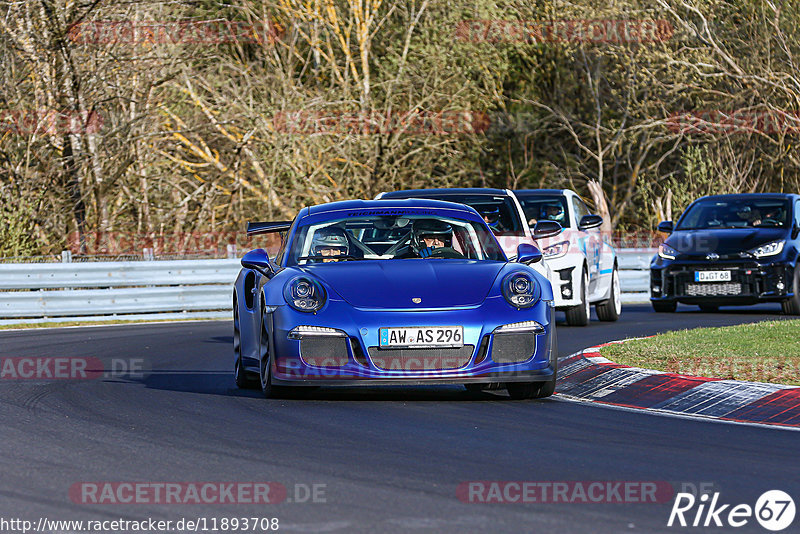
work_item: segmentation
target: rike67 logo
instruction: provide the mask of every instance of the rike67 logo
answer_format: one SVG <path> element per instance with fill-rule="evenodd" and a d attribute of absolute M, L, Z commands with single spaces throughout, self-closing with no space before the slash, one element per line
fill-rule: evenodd
<path fill-rule="evenodd" d="M 796 511 L 794 500 L 785 492 L 778 490 L 771 490 L 762 494 L 757 500 L 753 508 L 748 504 L 723 504 L 719 502 L 720 493 L 716 491 L 713 495 L 703 494 L 697 499 L 692 493 L 677 493 L 670 515 L 666 526 L 697 527 L 720 527 L 727 526 L 737 528 L 747 525 L 753 518 L 764 528 L 771 531 L 782 531 L 791 525 L 795 517 Z"/>

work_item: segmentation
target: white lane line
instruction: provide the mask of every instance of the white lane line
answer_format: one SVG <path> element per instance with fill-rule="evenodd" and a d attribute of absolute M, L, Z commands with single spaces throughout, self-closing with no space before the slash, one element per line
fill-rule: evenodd
<path fill-rule="evenodd" d="M 550 399 L 557 401 L 589 405 L 600 408 L 618 410 L 646 415 L 677 418 L 691 420 L 747 426 L 769 429 L 800 432 L 800 427 L 796 427 L 782 426 L 778 424 L 767 424 L 751 422 L 737 421 L 727 420 L 712 416 L 700 414 L 689 414 L 652 408 L 642 409 L 603 403 L 588 399 L 579 398 L 559 393 Z"/>

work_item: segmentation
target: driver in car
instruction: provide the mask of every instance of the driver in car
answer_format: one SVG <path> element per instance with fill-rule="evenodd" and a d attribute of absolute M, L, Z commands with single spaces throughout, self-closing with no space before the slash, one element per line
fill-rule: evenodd
<path fill-rule="evenodd" d="M 744 221 L 750 226 L 757 226 L 761 224 L 762 218 L 759 209 L 753 209 L 749 206 L 743 206 L 738 209 L 736 213 L 739 219 Z"/>
<path fill-rule="evenodd" d="M 323 256 L 322 263 L 338 261 L 337 256 L 349 256 L 349 241 L 344 230 L 334 226 L 321 229 L 315 232 L 312 242 L 312 253 L 316 256 Z"/>
<path fill-rule="evenodd" d="M 417 253 L 420 258 L 426 258 L 438 253 L 437 250 L 445 251 L 448 249 L 452 250 L 452 246 L 453 230 L 451 225 L 442 221 L 434 220 L 423 220 L 415 221 L 413 228 L 414 239 L 416 243 Z"/>
<path fill-rule="evenodd" d="M 558 222 L 563 225 L 564 223 L 564 208 L 560 202 L 555 202 L 551 203 L 548 203 L 542 206 L 540 213 L 540 218 L 537 220 L 546 220 Z M 529 224 L 531 227 L 535 226 L 538 221 L 534 218 L 529 220 Z"/>
<path fill-rule="evenodd" d="M 495 206 L 491 207 L 487 207 L 481 208 L 478 211 L 492 231 L 496 234 L 503 231 L 503 228 L 500 221 L 500 209 Z"/>

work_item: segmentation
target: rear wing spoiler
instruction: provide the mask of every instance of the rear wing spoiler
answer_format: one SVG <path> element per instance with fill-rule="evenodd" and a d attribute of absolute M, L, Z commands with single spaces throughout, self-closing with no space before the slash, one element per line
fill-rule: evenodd
<path fill-rule="evenodd" d="M 285 232 L 291 229 L 292 221 L 279 221 L 275 222 L 248 222 L 246 232 L 248 236 L 270 233 Z"/>

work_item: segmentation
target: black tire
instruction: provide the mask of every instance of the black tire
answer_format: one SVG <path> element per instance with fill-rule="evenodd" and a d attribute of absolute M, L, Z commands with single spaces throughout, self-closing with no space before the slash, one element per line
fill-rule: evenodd
<path fill-rule="evenodd" d="M 581 281 L 580 296 L 581 294 L 581 304 L 571 307 L 566 310 L 566 316 L 567 324 L 571 326 L 585 326 L 589 324 L 590 312 L 588 289 L 588 275 L 586 269 L 584 268 Z"/>
<path fill-rule="evenodd" d="M 513 400 L 536 399 L 545 398 L 553 395 L 555 391 L 557 379 L 558 363 L 557 345 L 554 337 L 551 351 L 555 352 L 553 366 L 554 372 L 552 378 L 545 382 L 519 383 L 507 383 L 506 388 L 509 395 Z M 551 335 L 555 336 L 555 331 Z"/>
<path fill-rule="evenodd" d="M 262 310 L 261 323 L 261 333 L 259 345 L 259 358 L 260 364 L 259 381 L 262 393 L 267 398 L 280 398 L 285 395 L 285 388 L 273 385 L 271 372 L 272 364 L 269 341 L 269 330 L 267 326 L 267 320 L 266 315 Z"/>
<path fill-rule="evenodd" d="M 794 270 L 793 283 L 793 297 L 782 302 L 782 309 L 784 314 L 789 315 L 800 315 L 800 263 L 799 261 Z"/>
<path fill-rule="evenodd" d="M 677 302 L 671 301 L 651 301 L 652 306 L 655 312 L 660 313 L 672 313 L 676 311 L 677 307 Z"/>
<path fill-rule="evenodd" d="M 715 305 L 700 304 L 699 307 L 702 312 L 709 313 L 714 313 L 719 311 L 719 306 Z"/>
<path fill-rule="evenodd" d="M 233 321 L 234 325 L 233 340 L 233 345 L 235 360 L 234 375 L 236 386 L 241 389 L 253 389 L 258 386 L 258 382 L 251 373 L 247 372 L 242 366 L 241 347 L 241 338 L 240 325 L 237 301 L 234 299 Z"/>
<path fill-rule="evenodd" d="M 535 395 L 538 391 L 539 387 L 539 383 L 533 382 L 514 382 L 506 384 L 506 388 L 509 395 L 513 400 L 523 400 L 535 398 Z"/>
<path fill-rule="evenodd" d="M 595 306 L 596 312 L 599 320 L 611 322 L 619 320 L 621 312 L 621 291 L 618 270 L 615 264 L 612 273 L 612 278 L 610 292 L 610 298 L 600 303 Z"/>
<path fill-rule="evenodd" d="M 506 384 L 506 388 L 509 395 L 513 400 L 521 400 L 545 398 L 551 396 L 555 392 L 556 382 L 556 375 L 552 379 L 545 382 L 511 382 Z"/>

